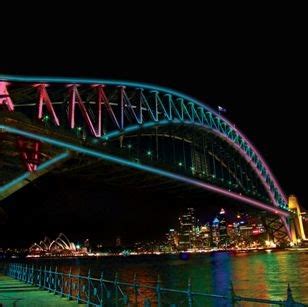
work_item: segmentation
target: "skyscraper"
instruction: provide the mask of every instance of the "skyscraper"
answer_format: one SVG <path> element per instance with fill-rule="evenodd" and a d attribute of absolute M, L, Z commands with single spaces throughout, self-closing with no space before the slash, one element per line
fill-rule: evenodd
<path fill-rule="evenodd" d="M 215 246 L 217 247 L 219 243 L 220 239 L 219 226 L 219 222 L 220 222 L 218 218 L 216 216 L 212 223 L 212 241 L 214 245 Z"/>
<path fill-rule="evenodd" d="M 178 248 L 179 244 L 179 237 L 178 232 L 174 229 L 170 229 L 167 235 L 168 246 L 169 246 L 172 251 L 176 250 Z"/>
<path fill-rule="evenodd" d="M 195 236 L 194 233 L 194 229 L 196 222 L 196 221 L 193 208 L 187 208 L 186 212 L 179 218 L 180 225 L 179 240 L 179 248 L 182 250 L 186 250 L 194 247 Z"/>
<path fill-rule="evenodd" d="M 225 215 L 225 210 L 223 208 L 220 210 L 219 219 L 219 243 L 221 246 L 227 244 L 228 239 L 227 226 Z"/>

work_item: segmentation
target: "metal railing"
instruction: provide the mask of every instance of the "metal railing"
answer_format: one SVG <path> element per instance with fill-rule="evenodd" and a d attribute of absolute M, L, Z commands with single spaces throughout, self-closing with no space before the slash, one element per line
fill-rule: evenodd
<path fill-rule="evenodd" d="M 117 273 L 113 280 L 104 279 L 103 272 L 99 278 L 92 277 L 90 270 L 87 276 L 76 274 L 72 274 L 71 268 L 68 273 L 58 271 L 57 266 L 53 271 L 51 268 L 30 266 L 26 264 L 10 263 L 6 269 L 6 274 L 11 277 L 39 287 L 55 294 L 65 297 L 69 300 L 75 300 L 79 303 L 87 304 L 87 306 L 143 306 L 147 307 L 154 306 L 171 306 L 175 307 L 180 306 L 205 306 L 205 301 L 209 306 L 209 301 L 223 306 L 234 306 L 241 302 L 250 302 L 283 306 L 308 306 L 294 301 L 290 286 L 288 286 L 286 300 L 274 300 L 242 297 L 235 294 L 231 283 L 230 292 L 225 295 L 212 294 L 198 291 L 193 291 L 190 279 L 188 282 L 187 288 L 182 290 L 163 287 L 159 275 L 155 285 L 145 285 L 139 284 L 135 275 L 132 283 L 119 281 Z"/>

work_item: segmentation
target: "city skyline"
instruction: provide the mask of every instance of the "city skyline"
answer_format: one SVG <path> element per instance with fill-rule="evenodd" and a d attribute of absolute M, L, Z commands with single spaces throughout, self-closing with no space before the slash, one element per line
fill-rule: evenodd
<path fill-rule="evenodd" d="M 19 247 L 15 246 L 10 246 L 5 249 L 0 250 L 10 255 L 25 255 L 31 257 L 38 257 L 75 256 L 75 257 L 107 255 L 122 255 L 123 253 L 132 254 L 137 253 L 141 254 L 146 253 L 171 253 L 187 251 L 192 252 L 210 252 L 214 250 L 239 250 L 260 249 L 278 247 L 274 243 L 272 235 L 268 232 L 264 223 L 265 211 L 261 215 L 255 212 L 250 214 L 244 211 L 227 211 L 223 208 L 219 209 L 210 217 L 201 217 L 199 212 L 193 208 L 183 208 L 178 213 L 175 224 L 169 225 L 168 232 L 164 228 L 164 235 L 153 239 L 146 238 L 140 241 L 130 242 L 125 240 L 125 236 L 118 236 L 111 241 L 107 241 L 106 238 L 87 238 L 81 237 L 71 240 L 63 233 L 58 234 L 55 238 L 46 235 L 34 241 L 28 246 Z"/>

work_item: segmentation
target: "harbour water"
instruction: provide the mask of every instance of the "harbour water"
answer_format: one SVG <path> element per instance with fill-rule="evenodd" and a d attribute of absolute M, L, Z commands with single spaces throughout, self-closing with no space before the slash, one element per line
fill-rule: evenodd
<path fill-rule="evenodd" d="M 103 278 L 113 280 L 116 272 L 120 281 L 133 282 L 135 272 L 138 283 L 146 285 L 156 285 L 158 273 L 163 287 L 178 289 L 187 289 L 188 279 L 191 278 L 192 290 L 225 295 L 229 290 L 232 281 L 235 292 L 239 296 L 281 300 L 286 298 L 286 291 L 288 282 L 292 289 L 294 300 L 304 303 L 308 303 L 308 251 L 284 251 L 243 252 L 239 253 L 225 252 L 215 252 L 207 254 L 192 254 L 188 259 L 183 260 L 177 255 L 162 255 L 140 256 L 87 258 L 65 259 L 37 259 L 26 261 L 36 265 L 57 267 L 58 271 L 68 272 L 72 267 L 72 273 L 87 275 L 90 268 L 92 276 L 100 277 L 101 272 L 105 272 Z M 146 296 L 154 299 L 156 293 L 149 291 Z M 219 305 L 219 303 L 212 302 L 208 305 Z"/>

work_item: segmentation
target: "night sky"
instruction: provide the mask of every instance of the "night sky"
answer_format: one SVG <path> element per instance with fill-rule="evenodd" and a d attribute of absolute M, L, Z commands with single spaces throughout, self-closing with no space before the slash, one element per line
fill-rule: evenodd
<path fill-rule="evenodd" d="M 132 18 L 120 16 L 121 26 L 111 29 L 106 20 L 102 24 L 91 19 L 91 24 L 83 22 L 69 26 L 65 15 L 57 15 L 57 25 L 48 26 L 49 18 L 37 19 L 31 33 L 28 27 L 0 38 L 7 43 L 1 49 L 0 74 L 88 77 L 123 79 L 152 83 L 172 88 L 193 96 L 215 108 L 219 104 L 227 109 L 226 117 L 236 124 L 256 146 L 263 155 L 286 193 L 298 195 L 301 205 L 308 207 L 305 191 L 307 166 L 306 110 L 306 94 L 307 50 L 303 37 L 301 18 L 290 19 L 266 14 L 255 18 L 248 16 L 240 20 L 226 20 L 226 25 L 219 24 L 224 16 L 218 16 L 214 23 L 205 22 L 206 17 L 192 11 L 191 22 L 182 18 L 171 20 L 168 15 L 160 10 L 159 19 L 147 16 L 133 23 Z M 101 186 L 87 187 L 87 183 L 79 183 L 85 187 L 82 196 L 87 195 L 86 200 L 79 196 L 73 197 L 74 186 L 69 188 L 70 198 L 62 197 L 63 187 L 52 176 L 45 178 L 4 201 L 1 205 L 8 217 L 5 225 L 1 225 L 0 242 L 27 242 L 41 237 L 45 234 L 55 234 L 63 230 L 75 237 L 80 232 L 82 236 L 105 237 L 125 236 L 131 240 L 146 236 L 153 237 L 173 222 L 180 209 L 176 206 L 170 211 L 170 201 L 165 199 L 156 210 L 154 204 L 149 204 L 148 209 L 141 208 L 129 201 L 126 210 L 123 199 L 113 200 L 112 191 L 104 191 Z M 111 223 L 97 217 L 102 216 L 120 216 L 119 225 L 110 229 Z M 105 193 L 113 204 L 104 206 L 97 200 L 101 199 L 101 193 Z M 44 20 L 43 35 L 34 32 L 36 27 Z M 83 226 L 85 211 L 89 220 L 93 211 L 93 222 Z M 209 202 L 218 203 L 216 196 L 208 196 Z M 58 192 L 50 192 L 49 200 L 46 191 L 56 188 Z M 169 213 L 161 218 L 167 205 Z M 33 197 L 36 190 L 43 198 Z M 116 211 L 111 215 L 106 214 L 106 210 Z M 138 216 L 126 213 L 139 211 Z M 152 212 L 156 218 L 150 218 Z M 141 222 L 143 216 L 147 222 Z M 39 232 L 36 225 L 41 226 Z"/>

